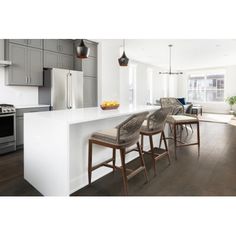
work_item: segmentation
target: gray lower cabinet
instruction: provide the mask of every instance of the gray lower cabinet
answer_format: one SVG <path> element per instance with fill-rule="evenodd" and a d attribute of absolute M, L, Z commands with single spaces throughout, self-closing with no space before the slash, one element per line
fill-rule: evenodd
<path fill-rule="evenodd" d="M 28 108 L 16 109 L 16 145 L 18 149 L 22 147 L 23 147 L 24 141 L 24 113 L 33 112 L 49 111 L 49 106 L 47 107 L 36 107 Z"/>
<path fill-rule="evenodd" d="M 37 48 L 42 49 L 43 47 L 43 40 L 41 39 L 9 39 L 10 44 L 11 43 L 14 43 L 26 46 Z"/>
<path fill-rule="evenodd" d="M 96 107 L 97 105 L 97 79 L 92 77 L 88 77 L 84 76 L 84 107 Z"/>
<path fill-rule="evenodd" d="M 11 62 L 12 60 L 12 64 L 9 68 L 9 72 L 7 77 L 6 78 L 6 85 L 23 85 L 38 86 L 42 86 L 43 84 L 43 52 L 41 49 L 33 48 L 12 43 L 9 43 L 8 46 L 9 47 L 8 52 L 8 58 Z"/>
<path fill-rule="evenodd" d="M 22 145 L 23 145 L 24 142 L 23 137 L 24 124 L 22 123 L 24 123 L 24 119 L 22 115 L 21 117 L 16 117 L 16 146 L 18 146 L 18 147 Z"/>
<path fill-rule="evenodd" d="M 71 55 L 67 55 L 59 53 L 57 53 L 49 51 L 44 51 L 44 67 L 47 68 L 56 68 L 69 69 L 73 70 L 74 68 L 74 63 L 73 56 Z"/>

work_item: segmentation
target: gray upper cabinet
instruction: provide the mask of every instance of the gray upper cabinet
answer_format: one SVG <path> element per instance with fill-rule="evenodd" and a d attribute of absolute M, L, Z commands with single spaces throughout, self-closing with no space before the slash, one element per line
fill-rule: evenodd
<path fill-rule="evenodd" d="M 9 42 L 14 43 L 20 44 L 23 45 L 27 45 L 28 43 L 27 39 L 9 39 Z"/>
<path fill-rule="evenodd" d="M 27 85 L 27 66 L 28 62 L 27 57 L 27 47 L 21 45 L 15 44 L 9 44 L 9 60 L 13 61 L 11 67 L 9 67 L 9 73 L 6 82 L 7 85 Z"/>
<path fill-rule="evenodd" d="M 44 67 L 47 68 L 56 68 L 69 69 L 73 70 L 74 68 L 74 63 L 73 56 L 69 55 L 47 51 L 44 51 Z"/>
<path fill-rule="evenodd" d="M 59 48 L 58 47 L 58 40 L 56 39 L 44 39 L 44 50 L 52 51 L 57 52 L 58 52 Z"/>
<path fill-rule="evenodd" d="M 9 43 L 8 46 L 8 58 L 11 62 L 12 60 L 12 64 L 9 68 L 9 72 L 7 77 L 6 78 L 6 84 L 9 85 L 22 85 L 39 86 L 43 85 L 43 54 L 41 49 L 31 48 L 26 46 L 18 45 L 20 44 Z"/>
<path fill-rule="evenodd" d="M 58 68 L 58 53 L 53 52 L 49 51 L 44 51 L 44 67 L 47 68 Z"/>
<path fill-rule="evenodd" d="M 73 55 L 73 40 L 67 39 L 45 39 L 44 42 L 44 50 L 56 52 L 64 54 Z"/>
<path fill-rule="evenodd" d="M 29 73 L 28 83 L 33 86 L 42 86 L 43 84 L 43 51 L 39 49 L 33 48 L 28 48 L 28 75 Z"/>
<path fill-rule="evenodd" d="M 95 77 L 97 77 L 97 59 L 92 57 L 88 57 L 90 58 L 83 59 L 82 62 L 82 69 L 84 73 L 84 76 Z"/>
<path fill-rule="evenodd" d="M 97 79 L 95 78 L 88 77 L 84 76 L 84 107 L 96 107 L 97 105 Z"/>
<path fill-rule="evenodd" d="M 58 43 L 59 43 L 59 52 L 62 53 L 70 55 L 73 55 L 73 40 L 66 39 L 66 40 L 64 39 L 60 39 Z"/>
<path fill-rule="evenodd" d="M 41 39 L 9 39 L 10 44 L 11 43 L 14 43 L 26 46 L 37 48 L 42 49 L 43 47 L 43 40 Z"/>
<path fill-rule="evenodd" d="M 28 39 L 28 46 L 31 47 L 42 49 L 43 49 L 43 40 L 41 39 Z"/>
<path fill-rule="evenodd" d="M 72 69 L 74 69 L 74 65 L 73 56 L 60 54 L 59 57 L 59 68 L 68 69 L 74 70 Z"/>

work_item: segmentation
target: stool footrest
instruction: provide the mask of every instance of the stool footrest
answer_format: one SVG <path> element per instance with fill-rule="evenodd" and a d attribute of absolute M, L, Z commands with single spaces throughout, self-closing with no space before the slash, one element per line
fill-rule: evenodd
<path fill-rule="evenodd" d="M 135 176 L 142 171 L 146 169 L 144 168 L 146 167 L 142 166 L 138 168 L 130 173 L 127 177 L 128 180 Z"/>
<path fill-rule="evenodd" d="M 98 169 L 99 167 L 104 166 L 108 167 L 113 168 L 113 166 L 108 164 L 109 162 L 113 161 L 113 158 L 110 159 L 105 161 L 92 167 L 92 170 Z"/>

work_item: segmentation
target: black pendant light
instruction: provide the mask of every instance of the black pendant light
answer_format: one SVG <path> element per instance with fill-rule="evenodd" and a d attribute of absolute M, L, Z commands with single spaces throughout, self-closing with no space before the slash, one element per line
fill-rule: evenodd
<path fill-rule="evenodd" d="M 76 52 L 77 50 L 77 57 L 81 59 L 83 59 L 88 58 L 90 50 L 91 49 L 87 47 L 84 42 L 82 38 L 78 47 L 77 45 Z"/>
<path fill-rule="evenodd" d="M 129 58 L 126 56 L 125 51 L 125 40 L 123 40 L 123 54 L 122 55 L 118 60 L 120 66 L 128 66 Z"/>

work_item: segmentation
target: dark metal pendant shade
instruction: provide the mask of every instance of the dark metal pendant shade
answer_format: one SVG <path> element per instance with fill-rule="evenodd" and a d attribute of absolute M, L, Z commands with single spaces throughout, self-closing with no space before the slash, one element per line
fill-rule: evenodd
<path fill-rule="evenodd" d="M 77 56 L 77 57 L 82 59 L 87 58 L 88 58 L 90 50 L 91 49 L 87 47 L 84 43 L 83 39 L 81 39 L 80 45 L 76 48 Z"/>
<path fill-rule="evenodd" d="M 123 54 L 122 55 L 118 60 L 120 66 L 128 66 L 129 58 L 126 56 L 125 51 L 125 40 L 123 40 Z"/>
<path fill-rule="evenodd" d="M 126 55 L 124 50 L 122 55 L 118 60 L 120 66 L 128 66 L 129 59 Z"/>

